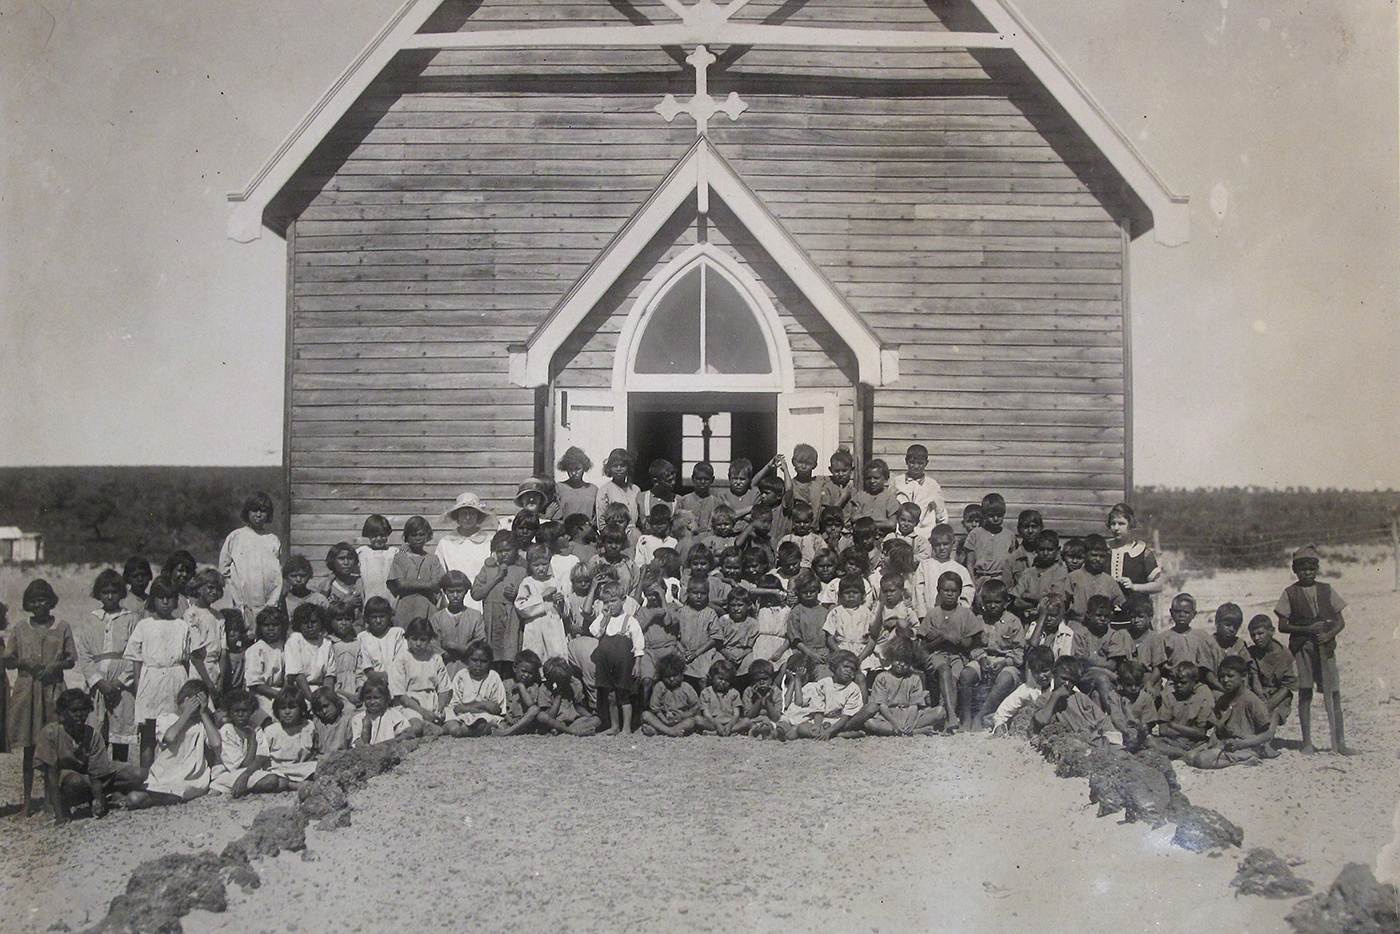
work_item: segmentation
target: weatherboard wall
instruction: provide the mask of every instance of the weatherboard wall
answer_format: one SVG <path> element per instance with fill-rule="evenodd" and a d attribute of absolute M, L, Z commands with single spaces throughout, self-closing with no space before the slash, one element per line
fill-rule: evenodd
<path fill-rule="evenodd" d="M 295 236 L 290 238 L 288 436 L 293 548 L 314 551 L 357 534 L 367 514 L 437 516 L 461 489 L 473 489 L 504 512 L 517 483 L 536 468 L 541 396 L 509 382 L 507 346 L 524 342 L 694 141 L 694 124 L 684 115 L 669 125 L 651 110 L 666 92 L 685 100 L 693 93 L 693 73 L 662 51 L 565 51 L 557 53 L 438 53 L 378 81 L 295 180 Z M 717 98 L 735 89 L 750 107 L 737 122 L 717 116 L 709 128 L 713 144 L 881 338 L 899 349 L 901 380 L 870 393 L 871 453 L 899 464 L 908 442 L 930 447 L 930 470 L 958 506 L 996 488 L 1014 509 L 1036 505 L 1058 520 L 1095 521 L 1123 492 L 1125 453 L 1122 232 L 1092 158 L 1055 131 L 1056 108 L 1024 85 L 995 78 L 967 53 L 811 55 L 754 49 L 710 76 Z M 793 343 L 799 386 L 838 388 L 854 400 L 852 380 L 821 328 L 765 269 L 765 253 L 717 207 L 706 229 L 710 239 L 735 253 L 769 289 Z M 661 235 L 594 325 L 555 359 L 561 385 L 596 385 L 608 371 L 621 318 L 654 270 L 696 237 L 696 220 L 681 214 Z M 827 5 L 820 12 L 859 18 L 871 4 Z M 843 436 L 853 437 L 850 405 L 843 406 Z"/>

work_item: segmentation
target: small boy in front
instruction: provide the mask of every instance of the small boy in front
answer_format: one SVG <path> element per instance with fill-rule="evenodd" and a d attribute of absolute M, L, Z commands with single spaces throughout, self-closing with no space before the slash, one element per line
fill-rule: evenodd
<path fill-rule="evenodd" d="M 938 603 L 926 616 L 916 632 L 924 655 L 924 670 L 931 697 L 937 687 L 941 704 L 948 713 L 948 729 L 953 730 L 960 722 L 966 731 L 972 727 L 971 687 L 963 682 L 961 677 L 974 649 L 980 646 L 984 630 L 982 622 L 958 601 L 963 583 L 956 573 L 946 572 L 938 579 Z"/>
<path fill-rule="evenodd" d="M 1218 769 L 1240 764 L 1248 764 L 1279 755 L 1271 745 L 1276 731 L 1276 724 L 1266 705 L 1247 687 L 1248 663 L 1240 656 L 1230 656 L 1222 661 L 1216 675 L 1224 690 L 1213 705 L 1214 736 L 1208 744 L 1193 751 L 1183 758 L 1187 764 L 1204 769 Z"/>
<path fill-rule="evenodd" d="M 905 454 L 906 472 L 895 480 L 895 490 L 900 502 L 919 506 L 921 519 L 914 533 L 926 541 L 935 525 L 948 522 L 948 515 L 941 487 L 938 482 L 926 474 L 929 457 L 928 449 L 923 444 L 911 444 Z"/>
<path fill-rule="evenodd" d="M 1315 686 L 1321 689 L 1334 752 L 1343 755 L 1354 754 L 1345 744 L 1339 678 L 1335 655 L 1336 638 L 1346 625 L 1341 612 L 1348 604 L 1330 585 L 1316 581 L 1321 562 L 1316 549 L 1310 545 L 1296 550 L 1291 567 L 1298 580 L 1285 589 L 1274 610 L 1279 622 L 1279 631 L 1289 635 L 1289 650 L 1294 654 L 1298 679 L 1299 724 L 1302 736 L 1301 752 L 1306 755 L 1316 752 L 1311 740 L 1311 706 Z"/>
<path fill-rule="evenodd" d="M 1251 619 L 1248 628 L 1251 644 L 1247 650 L 1251 668 L 1249 683 L 1250 689 L 1263 700 L 1272 713 L 1276 724 L 1281 726 L 1286 720 L 1297 685 L 1296 668 L 1292 654 L 1275 638 L 1275 629 L 1272 621 L 1267 615 L 1259 614 Z"/>

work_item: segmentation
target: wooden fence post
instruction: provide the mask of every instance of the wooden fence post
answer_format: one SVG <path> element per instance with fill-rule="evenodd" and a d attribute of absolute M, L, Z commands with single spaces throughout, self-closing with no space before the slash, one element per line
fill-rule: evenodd
<path fill-rule="evenodd" d="M 1394 589 L 1400 592 L 1400 511 L 1391 515 L 1390 530 L 1395 568 L 1395 580 Z"/>
<path fill-rule="evenodd" d="M 1159 558 L 1162 553 L 1160 534 L 1160 530 L 1155 527 L 1152 530 L 1152 537 L 1153 551 Z"/>

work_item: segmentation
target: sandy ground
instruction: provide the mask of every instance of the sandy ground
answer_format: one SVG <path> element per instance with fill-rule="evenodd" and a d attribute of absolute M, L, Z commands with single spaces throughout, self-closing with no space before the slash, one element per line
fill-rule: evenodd
<path fill-rule="evenodd" d="M 1047 931 L 1281 931 L 1291 903 L 1235 897 L 1229 885 L 1239 853 L 1210 858 L 1170 847 L 1171 831 L 1095 818 L 1084 780 L 1060 780 L 1021 743 L 978 736 L 783 744 L 709 738 L 576 740 L 534 737 L 437 742 L 355 796 L 354 826 L 334 833 L 309 831 L 310 860 L 288 854 L 258 864 L 264 885 L 248 896 L 232 889 L 230 912 L 187 916 L 188 932 L 455 930 L 600 932 L 640 930 L 985 931 L 1027 927 Z M 1182 784 L 1195 803 L 1216 808 L 1245 828 L 1246 843 L 1305 860 L 1297 872 L 1325 886 L 1347 861 L 1371 863 L 1390 839 L 1400 777 L 1400 667 L 1400 597 L 1392 589 L 1394 568 L 1371 554 L 1330 580 L 1351 603 L 1339 648 L 1350 743 L 1363 752 L 1355 758 L 1292 753 L 1265 766 L 1206 773 L 1181 767 Z M 43 818 L 0 820 L 0 866 L 3 870 L 0 931 L 79 929 L 99 919 L 135 864 L 168 851 L 217 850 L 242 833 L 260 807 L 289 800 L 278 795 L 255 802 L 205 799 L 179 808 L 80 821 L 56 831 Z M 1186 584 L 1206 609 L 1232 598 L 1250 615 L 1270 607 L 1290 576 L 1279 570 L 1222 574 Z M 7 813 L 18 799 L 18 756 L 0 756 L 0 804 Z M 0 575 L 0 598 L 15 605 L 16 581 Z M 70 612 L 88 605 L 76 598 L 86 570 L 68 587 Z M 1296 739 L 1296 715 L 1282 735 Z"/>

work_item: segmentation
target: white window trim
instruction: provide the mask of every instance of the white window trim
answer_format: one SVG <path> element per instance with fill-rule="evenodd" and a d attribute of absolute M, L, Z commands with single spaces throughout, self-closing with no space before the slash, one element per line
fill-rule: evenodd
<path fill-rule="evenodd" d="M 708 242 L 689 247 L 660 270 L 637 297 L 620 332 L 614 362 L 612 385 L 614 391 L 637 392 L 790 392 L 795 387 L 790 345 L 777 310 L 758 282 L 731 256 Z M 693 268 L 702 264 L 726 278 L 748 303 L 766 343 L 772 372 L 765 374 L 639 374 L 634 372 L 635 360 L 643 335 L 661 299 L 678 280 Z"/>

